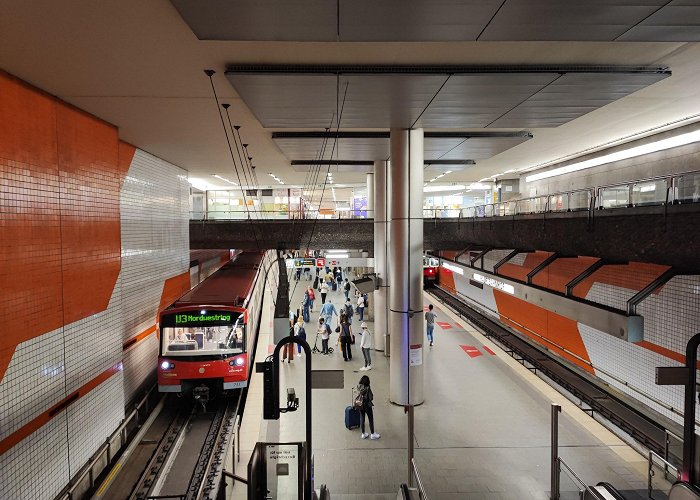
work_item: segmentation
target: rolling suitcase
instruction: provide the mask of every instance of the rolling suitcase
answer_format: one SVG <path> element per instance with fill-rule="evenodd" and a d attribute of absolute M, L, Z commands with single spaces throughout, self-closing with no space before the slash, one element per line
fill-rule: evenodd
<path fill-rule="evenodd" d="M 360 427 L 360 418 L 361 418 L 359 410 L 354 408 L 355 392 L 352 388 L 351 395 L 351 405 L 345 408 L 345 425 L 347 429 L 354 429 Z"/>
<path fill-rule="evenodd" d="M 334 279 L 332 282 L 332 291 L 337 291 L 337 283 Z"/>
<path fill-rule="evenodd" d="M 360 427 L 360 412 L 351 406 L 347 406 L 345 409 L 345 425 L 347 429 L 354 429 Z"/>

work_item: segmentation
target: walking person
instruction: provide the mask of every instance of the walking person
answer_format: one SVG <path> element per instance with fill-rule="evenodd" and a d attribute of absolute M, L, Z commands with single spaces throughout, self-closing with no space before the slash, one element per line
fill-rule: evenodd
<path fill-rule="evenodd" d="M 312 286 L 307 289 L 308 297 L 309 295 L 310 308 L 310 312 L 313 312 L 313 307 L 315 299 L 315 293 Z"/>
<path fill-rule="evenodd" d="M 281 360 L 282 364 L 286 359 L 289 364 L 293 360 L 294 354 L 294 343 L 287 343 L 282 347 L 282 351 L 283 355 Z M 298 320 L 301 320 L 301 316 L 297 321 L 296 314 L 290 322 L 289 337 L 296 335 L 296 331 L 295 327 Z"/>
<path fill-rule="evenodd" d="M 364 296 L 360 295 L 357 300 L 357 309 L 359 316 L 359 321 L 363 321 L 364 310 L 365 308 L 365 303 Z"/>
<path fill-rule="evenodd" d="M 426 326 L 426 330 L 427 336 L 431 346 L 433 346 L 433 335 L 436 315 L 433 311 L 433 306 L 431 303 L 428 308 L 429 310 L 425 314 Z"/>
<path fill-rule="evenodd" d="M 329 355 L 328 345 L 331 332 L 330 326 L 326 322 L 322 316 L 319 320 L 319 325 L 316 333 L 321 335 L 322 343 L 322 355 Z"/>
<path fill-rule="evenodd" d="M 310 323 L 310 306 L 311 302 L 309 294 L 307 289 L 305 292 L 304 298 L 302 302 L 302 313 L 303 321 L 308 323 L 309 321 Z"/>
<path fill-rule="evenodd" d="M 340 335 L 339 340 L 341 344 L 341 347 L 344 361 L 352 361 L 352 354 L 351 345 L 353 337 L 351 325 L 346 315 L 342 313 L 340 321 Z"/>
<path fill-rule="evenodd" d="M 373 441 L 381 437 L 379 433 L 375 432 L 373 410 L 373 394 L 370 385 L 370 380 L 367 375 L 363 375 L 360 380 L 357 389 L 359 394 L 358 397 L 361 402 L 358 409 L 359 409 L 361 416 L 361 438 L 366 440 L 369 436 Z M 369 423 L 369 429 L 371 434 L 367 434 L 365 431 L 365 416 L 367 416 Z"/>
<path fill-rule="evenodd" d="M 345 304 L 344 307 L 344 312 L 347 317 L 350 324 L 352 324 L 352 320 L 354 315 L 354 311 L 353 306 L 350 300 L 351 299 L 347 299 Z"/>
<path fill-rule="evenodd" d="M 361 325 L 361 335 L 360 348 L 361 348 L 364 360 L 364 366 L 359 371 L 366 371 L 372 369 L 370 352 L 372 343 L 371 338 L 371 333 L 368 328 L 367 324 L 364 321 Z"/>
<path fill-rule="evenodd" d="M 323 283 L 322 283 L 320 288 L 321 294 L 321 298 L 322 304 L 326 304 L 326 297 L 328 293 L 329 289 L 329 287 L 328 282 L 324 279 Z"/>
<path fill-rule="evenodd" d="M 330 299 L 329 298 L 328 302 L 323 305 L 321 310 L 320 315 L 324 320 L 326 324 L 330 326 L 333 315 L 338 316 L 338 312 Z"/>
<path fill-rule="evenodd" d="M 349 282 L 347 278 L 345 280 L 344 288 L 343 286 L 344 294 L 346 299 L 349 299 L 349 295 L 351 288 L 350 282 Z"/>
<path fill-rule="evenodd" d="M 298 337 L 302 340 L 306 341 L 306 337 L 307 338 L 304 326 L 304 320 L 300 317 L 294 327 L 294 335 Z M 301 358 L 302 354 L 302 346 L 299 344 L 297 344 L 298 354 Z"/>

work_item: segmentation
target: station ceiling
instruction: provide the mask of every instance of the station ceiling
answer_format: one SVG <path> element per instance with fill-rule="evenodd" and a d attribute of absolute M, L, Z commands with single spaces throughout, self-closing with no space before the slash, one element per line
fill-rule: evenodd
<path fill-rule="evenodd" d="M 205 67 L 216 70 L 213 80 L 220 101 L 231 103 L 230 113 L 260 173 L 273 173 L 288 184 L 303 184 L 307 168 L 297 162 L 317 159 L 324 129 L 336 127 L 340 99 L 346 99 L 338 130 L 359 135 L 338 139 L 334 159 L 362 161 L 388 157 L 388 139 L 371 134 L 385 134 L 390 126 L 420 126 L 443 137 L 426 138 L 426 160 L 474 160 L 454 167 L 426 164 L 426 176 L 449 169 L 448 182 L 474 182 L 498 173 L 533 167 L 599 148 L 610 142 L 700 118 L 700 43 L 700 2 L 689 0 L 600 0 L 585 2 L 573 0 L 266 0 L 191 0 L 15 1 L 0 1 L 0 68 L 120 127 L 120 137 L 221 187 L 231 187 L 210 175 L 233 176 L 233 166 Z M 337 166 L 333 169 L 337 184 L 363 184 L 366 168 Z M 493 137 L 449 137 L 448 133 L 493 132 Z M 499 132 L 518 132 L 521 136 L 503 137 Z M 288 132 L 303 132 L 309 136 L 289 136 Z"/>

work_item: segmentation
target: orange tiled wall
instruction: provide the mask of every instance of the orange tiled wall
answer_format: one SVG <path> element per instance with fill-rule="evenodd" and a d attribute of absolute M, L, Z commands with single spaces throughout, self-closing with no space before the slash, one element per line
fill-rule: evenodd
<path fill-rule="evenodd" d="M 118 138 L 116 128 L 32 88 L 5 73 L 0 73 L 0 269 L 0 287 L 3 291 L 3 299 L 0 303 L 0 323 L 4 327 L 0 339 L 0 380 L 5 371 L 16 346 L 20 343 L 105 309 L 113 290 L 120 266 L 119 189 L 126 171 L 118 163 Z"/>

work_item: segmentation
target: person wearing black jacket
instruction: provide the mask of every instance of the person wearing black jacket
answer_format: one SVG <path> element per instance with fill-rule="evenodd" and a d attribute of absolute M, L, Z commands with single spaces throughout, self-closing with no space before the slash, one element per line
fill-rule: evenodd
<path fill-rule="evenodd" d="M 357 389 L 362 399 L 362 404 L 359 409 L 361 416 L 361 438 L 366 440 L 368 436 L 373 440 L 379 439 L 381 437 L 379 433 L 375 432 L 373 412 L 373 394 L 370 385 L 370 380 L 367 375 L 363 375 L 360 380 Z M 365 433 L 365 415 L 367 415 L 369 422 L 370 434 Z"/>

